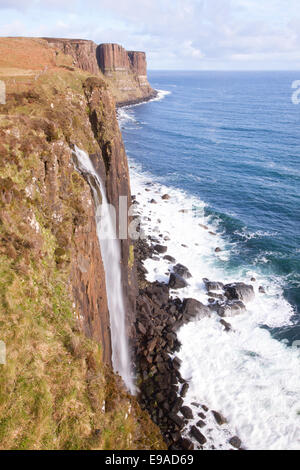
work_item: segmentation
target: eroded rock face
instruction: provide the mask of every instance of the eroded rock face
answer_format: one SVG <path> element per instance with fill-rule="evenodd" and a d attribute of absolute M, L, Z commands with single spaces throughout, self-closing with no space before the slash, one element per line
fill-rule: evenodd
<path fill-rule="evenodd" d="M 43 38 L 53 50 L 56 55 L 61 52 L 71 58 L 70 63 L 63 63 L 62 67 L 76 67 L 89 72 L 94 75 L 100 76 L 104 75 L 107 82 L 110 86 L 111 91 L 118 105 L 136 103 L 150 99 L 157 95 L 156 91 L 152 89 L 147 79 L 147 68 L 146 55 L 144 52 L 132 51 L 126 51 L 121 45 L 110 43 L 98 45 L 92 41 L 79 39 L 51 38 Z"/>
<path fill-rule="evenodd" d="M 240 300 L 247 303 L 253 300 L 255 296 L 253 286 L 251 285 L 247 285 L 243 283 L 234 283 L 232 284 L 224 285 L 225 295 L 229 300 Z"/>
<path fill-rule="evenodd" d="M 51 38 L 43 38 L 48 41 L 49 45 L 60 50 L 65 54 L 72 56 L 73 60 L 73 66 L 89 72 L 98 76 L 99 72 L 99 68 L 96 56 L 97 44 L 92 41 L 87 40 L 75 39 Z"/>

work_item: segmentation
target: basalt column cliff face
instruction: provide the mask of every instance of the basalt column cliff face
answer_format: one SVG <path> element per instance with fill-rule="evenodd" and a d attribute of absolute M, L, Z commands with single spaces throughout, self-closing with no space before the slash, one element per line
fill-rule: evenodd
<path fill-rule="evenodd" d="M 116 117 L 115 102 L 108 79 L 104 79 L 96 58 L 97 45 L 89 41 L 52 40 L 17 38 L 0 38 L 0 78 L 6 84 L 6 104 L 0 104 L 0 340 L 6 344 L 6 364 L 0 364 L 0 449 L 161 449 L 165 447 L 158 429 L 134 399 L 125 391 L 121 381 L 111 370 L 111 349 L 110 324 L 103 258 L 96 231 L 95 208 L 90 188 L 84 176 L 77 171 L 73 161 L 74 145 L 88 153 L 105 185 L 108 199 L 118 208 L 119 196 L 124 196 L 130 204 L 130 188 L 126 155 Z M 124 240 L 122 244 L 122 279 L 127 308 L 128 325 L 134 321 L 135 291 L 133 249 L 130 241 Z"/>
<path fill-rule="evenodd" d="M 144 52 L 126 51 L 122 46 L 115 44 L 101 44 L 97 49 L 98 62 L 104 75 L 109 78 L 112 87 L 117 98 L 118 103 L 123 104 L 130 104 L 152 98 L 157 94 L 150 86 L 147 79 L 147 69 L 146 56 Z"/>
<path fill-rule="evenodd" d="M 58 56 L 58 52 L 69 55 L 72 59 L 70 65 L 77 67 L 96 75 L 102 76 L 108 82 L 111 92 L 115 99 L 118 105 L 132 104 L 151 99 L 157 95 L 156 91 L 151 88 L 147 78 L 147 69 L 146 54 L 143 52 L 131 51 L 127 51 L 121 46 L 117 44 L 100 44 L 98 47 L 93 41 L 74 39 L 44 38 L 55 51 Z"/>

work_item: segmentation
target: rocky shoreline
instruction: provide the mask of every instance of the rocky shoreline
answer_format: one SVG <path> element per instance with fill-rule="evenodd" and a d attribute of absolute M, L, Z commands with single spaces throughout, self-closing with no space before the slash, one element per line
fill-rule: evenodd
<path fill-rule="evenodd" d="M 116 109 L 123 108 L 121 107 L 133 106 L 139 104 L 145 103 L 157 97 L 158 95 L 158 91 L 154 89 L 152 94 L 151 92 L 148 96 L 131 100 L 129 100 L 117 102 L 116 107 Z"/>
<path fill-rule="evenodd" d="M 184 405 L 184 400 L 189 388 L 189 383 L 183 379 L 180 373 L 181 360 L 175 355 L 180 349 L 181 345 L 177 337 L 177 332 L 181 326 L 191 321 L 195 321 L 214 314 L 218 315 L 225 331 L 229 334 L 232 329 L 231 325 L 225 319 L 245 312 L 246 308 L 245 304 L 253 299 L 255 294 L 252 286 L 241 283 L 225 284 L 204 279 L 209 304 L 205 305 L 195 299 L 181 299 L 170 295 L 170 289 L 175 290 L 186 286 L 191 275 L 187 267 L 177 263 L 174 258 L 166 254 L 167 247 L 160 245 L 158 239 L 149 236 L 147 241 L 141 239 L 136 242 L 135 249 L 135 256 L 137 264 L 139 292 L 137 303 L 136 336 L 135 351 L 137 378 L 137 383 L 139 391 L 139 400 L 142 407 L 148 411 L 152 419 L 160 428 L 169 450 L 184 450 L 203 449 L 208 441 L 206 430 L 208 416 L 213 417 L 216 425 L 221 427 L 228 422 L 217 410 L 211 410 L 203 403 L 194 403 L 189 407 Z M 147 272 L 142 262 L 148 258 L 154 259 L 158 256 L 162 256 L 173 266 L 170 270 L 169 284 L 157 282 L 150 283 L 146 279 Z M 242 449 L 242 443 L 239 437 L 234 435 L 228 439 L 229 447 L 233 449 Z"/>

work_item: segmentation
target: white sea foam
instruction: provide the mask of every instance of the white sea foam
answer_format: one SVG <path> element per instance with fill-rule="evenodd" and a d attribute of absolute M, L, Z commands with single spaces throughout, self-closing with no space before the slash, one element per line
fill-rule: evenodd
<path fill-rule="evenodd" d="M 145 104 L 145 102 L 141 102 L 132 105 L 124 106 L 120 108 L 118 108 L 117 113 L 118 120 L 121 128 L 123 126 L 129 123 L 138 123 L 138 122 L 134 114 L 134 108 L 141 105 Z M 157 96 L 153 98 L 146 102 L 151 102 L 160 101 L 166 97 L 167 96 L 171 94 L 171 92 L 166 90 L 156 90 L 157 92 Z"/>
<path fill-rule="evenodd" d="M 250 449 L 300 449 L 300 409 L 299 352 L 272 338 L 268 331 L 259 326 L 280 327 L 289 324 L 293 311 L 283 296 L 281 279 L 274 276 L 266 279 L 255 264 L 252 269 L 229 272 L 226 267 L 234 247 L 219 234 L 217 222 L 205 216 L 205 205 L 202 201 L 179 190 L 162 185 L 151 176 L 141 172 L 140 168 L 131 161 L 131 180 L 132 190 L 140 203 L 137 209 L 143 221 L 145 233 L 160 240 L 162 244 L 168 246 L 168 254 L 175 257 L 176 261 L 187 266 L 193 276 L 188 287 L 172 293 L 182 298 L 191 297 L 207 303 L 207 297 L 202 278 L 226 282 L 239 281 L 250 283 L 253 276 L 257 279 L 252 284 L 255 290 L 255 300 L 247 306 L 247 313 L 230 319 L 233 329 L 230 333 L 225 332 L 217 316 L 185 325 L 178 333 L 182 346 L 179 356 L 183 361 L 181 371 L 183 377 L 189 381 L 190 387 L 184 403 L 189 406 L 196 401 L 220 412 L 228 419 L 228 425 L 217 426 L 210 411 L 206 418 L 207 425 L 202 430 L 208 439 L 207 448 L 231 448 L 228 442 L 229 438 L 236 434 L 242 439 L 244 447 Z M 149 281 L 159 280 L 167 282 L 172 265 L 160 255 L 159 260 L 149 259 L 145 261 Z M 160 197 L 167 192 L 171 198 L 166 201 Z M 259 293 L 259 286 L 264 286 L 266 294 Z M 215 252 L 216 246 L 222 249 L 220 253 Z M 150 199 L 155 199 L 158 204 L 151 204 Z"/>

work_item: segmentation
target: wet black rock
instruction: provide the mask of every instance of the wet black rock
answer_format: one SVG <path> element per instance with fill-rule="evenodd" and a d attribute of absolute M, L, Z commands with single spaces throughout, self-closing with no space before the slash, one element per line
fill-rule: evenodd
<path fill-rule="evenodd" d="M 186 438 L 182 438 L 179 442 L 180 445 L 182 449 L 187 450 L 194 450 L 194 445 L 190 440 Z"/>
<path fill-rule="evenodd" d="M 221 425 L 219 426 L 226 424 L 227 422 L 226 418 L 223 417 L 222 414 L 214 410 L 212 410 L 213 415 L 218 425 Z"/>
<path fill-rule="evenodd" d="M 196 426 L 192 426 L 190 430 L 190 432 L 191 436 L 195 438 L 201 445 L 205 444 L 207 441 L 207 439 L 205 437 L 199 430 Z"/>
<path fill-rule="evenodd" d="M 232 284 L 228 284 L 224 286 L 225 294 L 226 297 L 230 300 L 240 300 L 246 303 L 251 301 L 253 300 L 255 296 L 253 286 L 242 283 L 234 283 Z"/>
<path fill-rule="evenodd" d="M 174 273 L 171 273 L 169 280 L 169 287 L 173 289 L 179 289 L 184 288 L 188 286 L 188 284 L 185 279 L 178 275 Z"/>
<path fill-rule="evenodd" d="M 171 411 L 173 412 L 171 413 L 177 414 L 182 406 L 183 404 L 183 399 L 179 397 L 176 398 Z"/>
<path fill-rule="evenodd" d="M 260 286 L 259 289 L 259 293 L 264 294 L 266 294 L 266 291 L 264 287 L 262 286 Z"/>
<path fill-rule="evenodd" d="M 170 412 L 168 416 L 176 425 L 180 430 L 184 427 L 184 420 L 177 415 L 176 413 L 172 412 Z"/>
<path fill-rule="evenodd" d="M 182 406 L 180 409 L 180 411 L 185 418 L 188 419 L 193 419 L 193 413 L 191 409 L 187 406 Z"/>
<path fill-rule="evenodd" d="M 157 243 L 154 247 L 154 250 L 159 253 L 161 254 L 166 253 L 168 248 L 165 246 L 158 244 Z"/>
<path fill-rule="evenodd" d="M 180 396 L 184 398 L 186 395 L 189 388 L 189 384 L 188 383 L 184 383 L 182 386 L 180 393 Z"/>
<path fill-rule="evenodd" d="M 211 291 L 216 291 L 223 290 L 224 286 L 225 285 L 221 282 L 215 282 L 211 281 L 206 278 L 204 278 L 203 281 L 208 292 Z"/>
<path fill-rule="evenodd" d="M 220 305 L 217 309 L 217 313 L 222 317 L 233 317 L 240 314 L 245 312 L 246 308 L 243 302 L 241 301 L 236 300 L 234 301 L 229 301 L 224 304 Z"/>
<path fill-rule="evenodd" d="M 162 258 L 170 262 L 171 263 L 175 263 L 176 261 L 177 260 L 173 257 L 169 255 L 166 255 Z"/>
<path fill-rule="evenodd" d="M 229 440 L 229 442 L 234 448 L 239 449 L 241 447 L 242 443 L 240 439 L 238 438 L 240 437 L 235 436 L 233 437 Z"/>
<path fill-rule="evenodd" d="M 197 427 L 202 428 L 206 426 L 206 423 L 204 421 L 200 420 L 196 423 L 196 425 Z"/>
<path fill-rule="evenodd" d="M 171 197 L 167 194 L 164 194 L 162 197 L 163 200 L 169 200 L 170 198 Z"/>
<path fill-rule="evenodd" d="M 200 319 L 211 316 L 211 310 L 200 302 L 195 299 L 187 298 L 189 299 L 184 299 L 183 304 L 182 312 L 184 317 L 188 319 L 198 316 L 196 317 Z"/>
<path fill-rule="evenodd" d="M 178 275 L 185 279 L 188 279 L 192 277 L 191 273 L 189 272 L 188 268 L 181 264 L 176 264 L 173 268 L 173 272 Z"/>
<path fill-rule="evenodd" d="M 232 331 L 232 327 L 229 323 L 222 319 L 221 318 L 220 322 L 224 327 L 226 332 Z"/>

